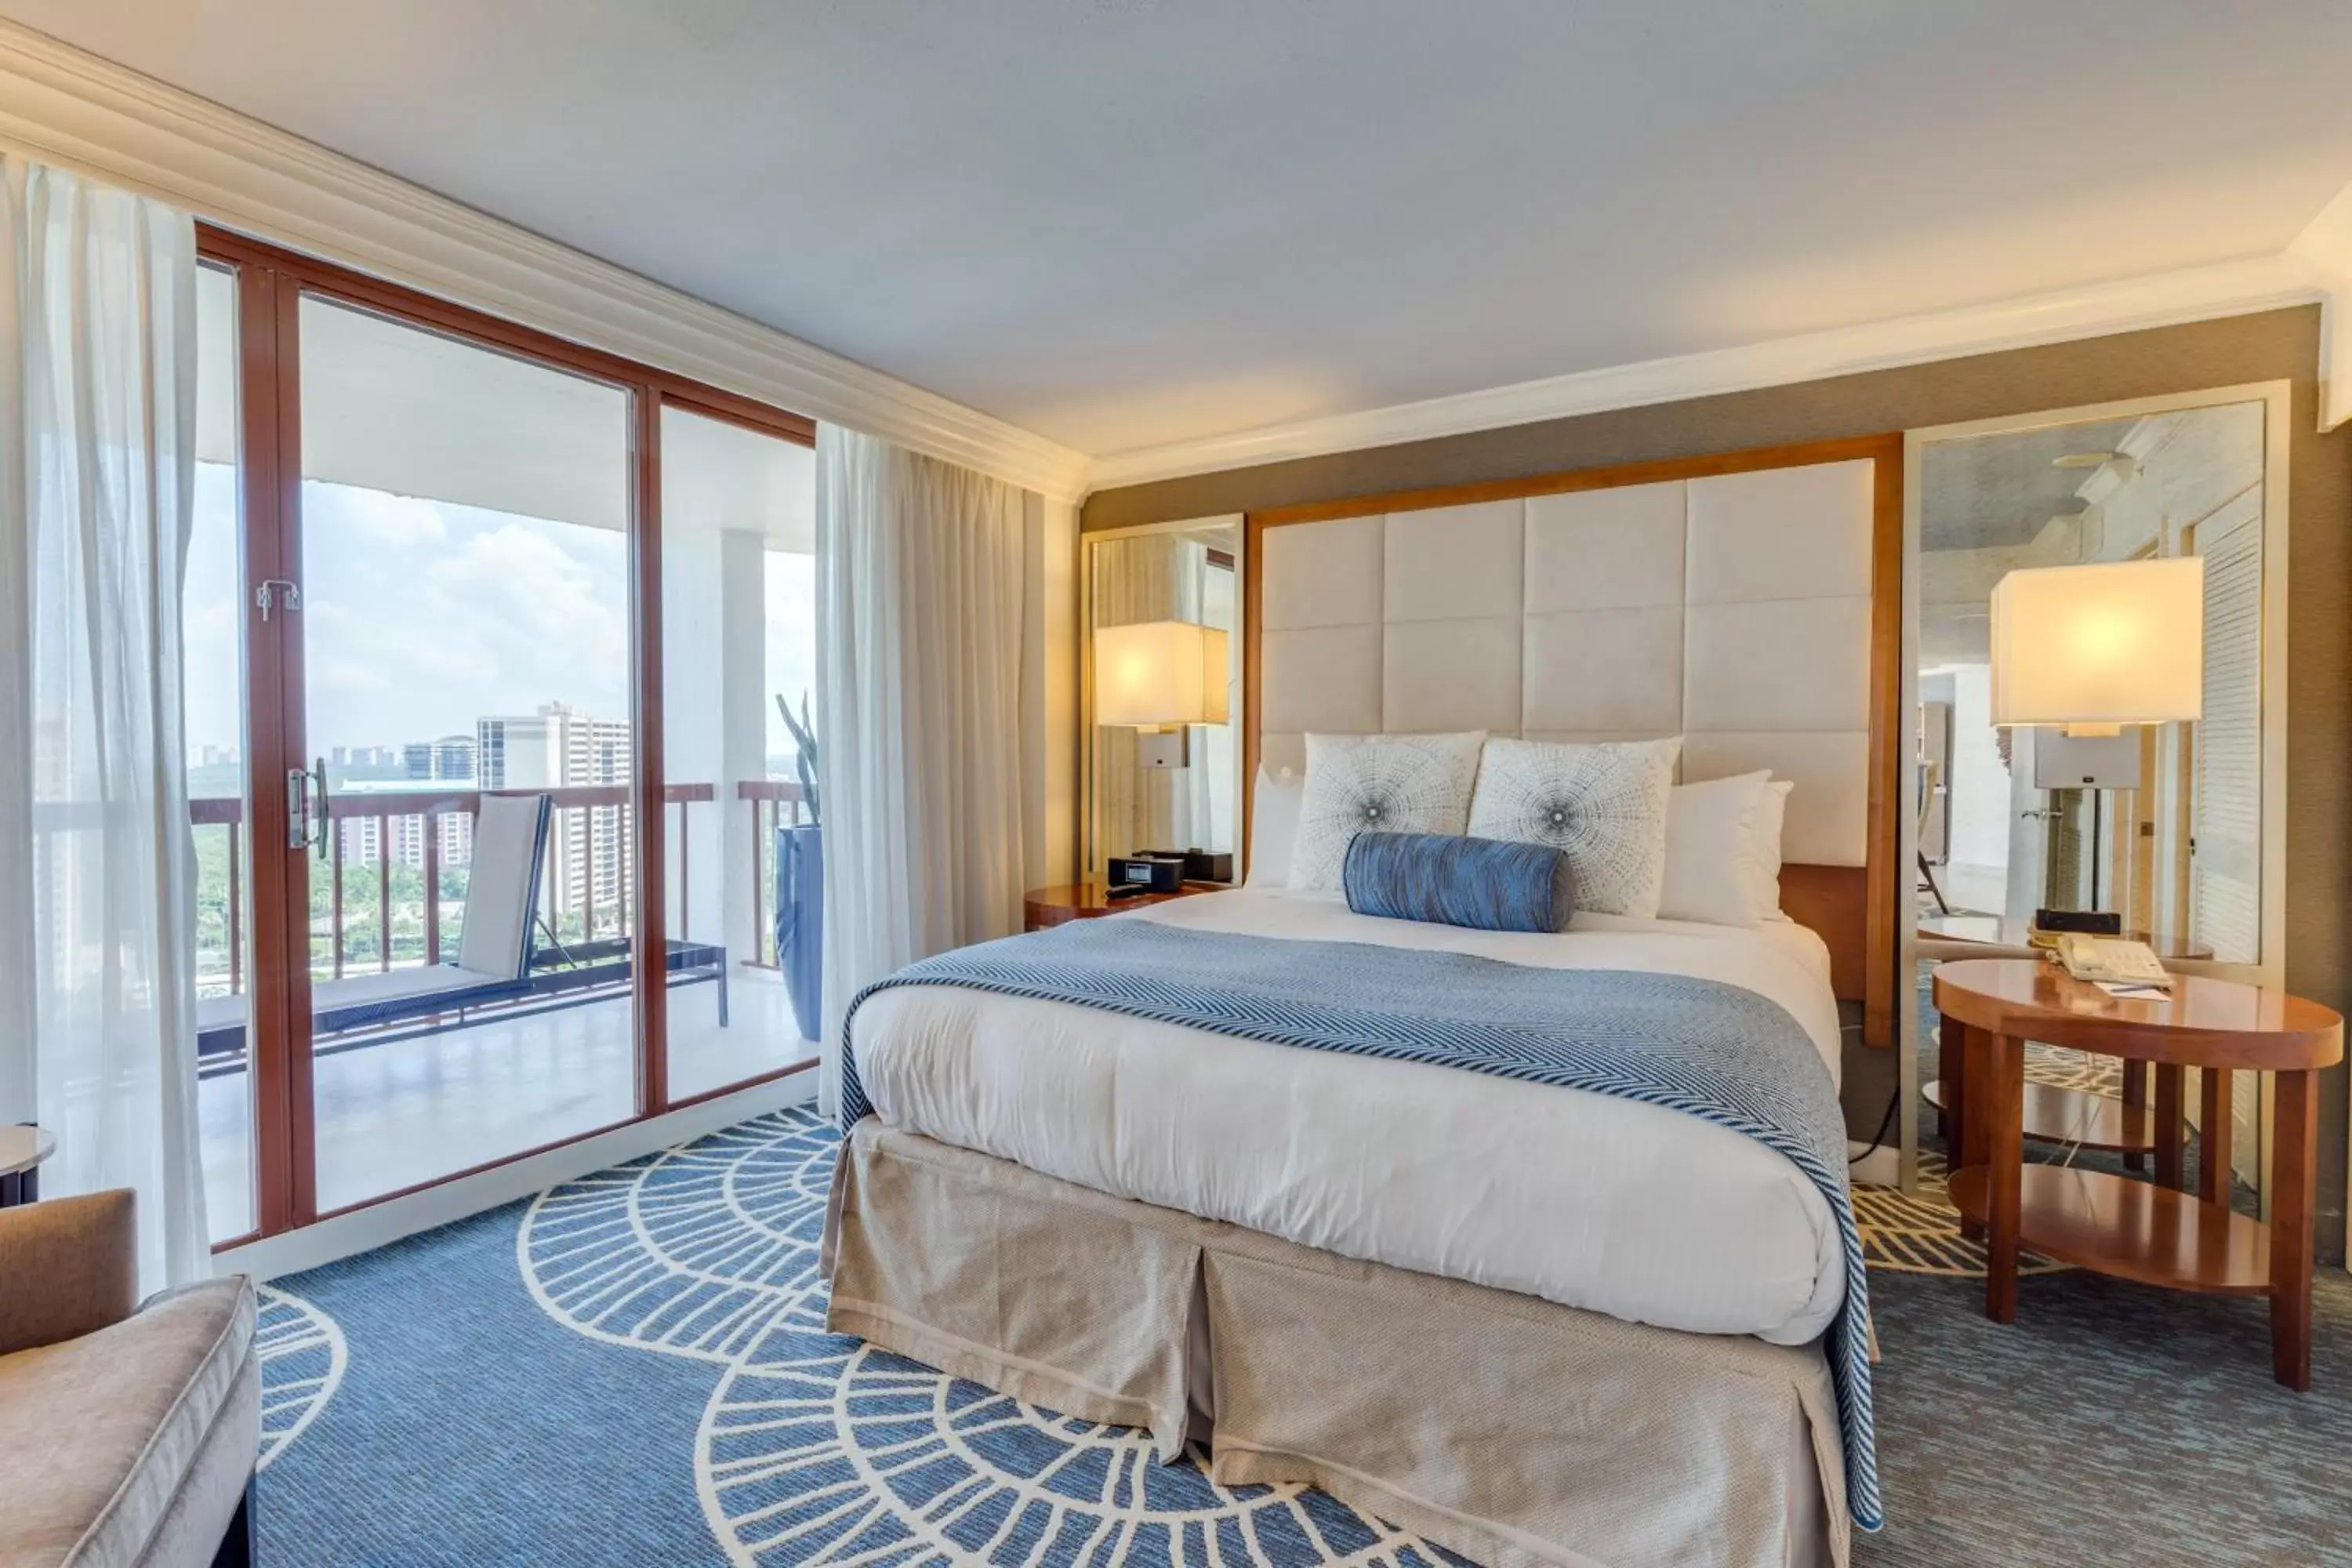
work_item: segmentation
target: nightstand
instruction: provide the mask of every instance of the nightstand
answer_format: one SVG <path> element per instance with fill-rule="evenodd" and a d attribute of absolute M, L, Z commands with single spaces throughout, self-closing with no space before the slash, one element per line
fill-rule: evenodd
<path fill-rule="evenodd" d="M 1230 890 L 1228 884 L 1189 882 L 1174 892 L 1144 893 L 1111 898 L 1105 884 L 1091 881 L 1079 884 L 1057 886 L 1031 890 L 1024 897 L 1025 931 L 1034 931 L 1058 926 L 1073 921 L 1094 919 L 1191 896 Z"/>
<path fill-rule="evenodd" d="M 2276 1381 L 2300 1392 L 2310 1387 L 2317 1074 L 2343 1058 L 2342 1019 L 2330 1008 L 2279 992 L 2218 979 L 2177 975 L 2166 998 L 2118 997 L 2034 958 L 1948 962 L 1935 972 L 1934 1002 L 1948 1026 L 1959 1024 L 1962 1153 L 1948 1183 L 1955 1207 L 1987 1237 L 1987 1316 L 2005 1323 L 2015 1316 L 2017 1257 L 2021 1247 L 2094 1271 L 2169 1289 L 2269 1298 Z M 2155 1183 L 2065 1165 L 2023 1164 L 2026 1039 L 2156 1065 Z M 2273 1074 L 2274 1117 L 2268 1224 L 2233 1212 L 2230 1203 L 2231 1075 L 2240 1069 Z M 2182 1068 L 2201 1069 L 2204 1136 L 2200 1194 L 2182 1191 Z"/>

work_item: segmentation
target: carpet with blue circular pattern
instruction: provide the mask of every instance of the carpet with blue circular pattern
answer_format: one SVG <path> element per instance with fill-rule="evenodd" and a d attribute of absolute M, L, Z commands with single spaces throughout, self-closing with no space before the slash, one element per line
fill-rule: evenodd
<path fill-rule="evenodd" d="M 1212 1486 L 1199 1464 L 1159 1465 L 1144 1435 L 1041 1411 L 824 1330 L 816 1252 L 835 1136 L 807 1111 L 777 1114 L 265 1289 L 259 1325 L 266 1391 L 260 1517 L 262 1568 L 654 1568 L 810 1563 L 1064 1565 L 1432 1565 L 1455 1559 L 1309 1489 Z M 2024 1279 L 2014 1325 L 1984 1321 L 1981 1278 L 1919 1256 L 1895 1227 L 1873 1250 L 1879 1447 L 1890 1528 L 1854 1543 L 1855 1568 L 2165 1561 L 2172 1568 L 2345 1563 L 2342 1469 L 2352 1447 L 2352 1280 L 2331 1268 L 2318 1280 L 2315 1391 L 2293 1395 L 2272 1383 L 2263 1302 L 2162 1292 L 2072 1269 Z"/>
<path fill-rule="evenodd" d="M 826 1330 L 817 1250 L 837 1136 L 809 1112 L 788 1110 L 544 1193 L 536 1198 L 286 1282 L 265 1295 L 265 1563 L 422 1564 L 1335 1564 L 1420 1568 L 1463 1560 L 1307 1488 L 1213 1485 L 1199 1458 L 1162 1466 L 1146 1433 L 1076 1419 L 1021 1403 Z"/>

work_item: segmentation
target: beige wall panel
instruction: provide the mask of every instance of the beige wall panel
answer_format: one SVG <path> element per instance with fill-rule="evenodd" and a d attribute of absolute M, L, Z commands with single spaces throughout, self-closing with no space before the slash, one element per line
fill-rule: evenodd
<path fill-rule="evenodd" d="M 1766 769 L 1795 784 L 1788 802 L 1783 832 L 1783 859 L 1794 863 L 1858 866 L 1866 865 L 1868 733 L 1861 732 L 1695 732 L 1685 736 L 1681 766 L 1681 780 L 1695 783 Z"/>
<path fill-rule="evenodd" d="M 1615 488 L 1528 499 L 1525 610 L 1530 615 L 1576 610 L 1680 605 L 1684 600 L 1685 484 L 1675 483 Z"/>
<path fill-rule="evenodd" d="M 1262 641 L 1261 722 L 1266 731 L 1368 733 L 1381 731 L 1381 628 L 1365 626 L 1265 632 Z"/>
<path fill-rule="evenodd" d="M 1386 627 L 1383 726 L 1390 733 L 1442 732 L 1483 729 L 1507 734 L 1517 732 L 1520 717 L 1520 620 L 1515 616 L 1479 620 L 1401 623 Z"/>
<path fill-rule="evenodd" d="M 1871 601 L 1866 597 L 1690 605 L 1685 612 L 1686 627 L 1683 721 L 1685 730 L 1817 731 L 1868 728 Z"/>
<path fill-rule="evenodd" d="M 1681 729 L 1684 678 L 1684 611 L 1678 605 L 1528 616 L 1525 621 L 1522 731 L 1647 731 L 1674 734 Z"/>
<path fill-rule="evenodd" d="M 1854 595 L 1868 597 L 1871 588 L 1874 465 L 1866 460 L 1720 475 L 1689 481 L 1687 584 L 1689 604 Z"/>
<path fill-rule="evenodd" d="M 1265 586 L 1261 606 L 1267 631 L 1377 623 L 1382 613 L 1383 519 L 1373 517 L 1269 529 L 1263 533 Z"/>
<path fill-rule="evenodd" d="M 1515 500 L 1389 515 L 1385 521 L 1385 618 L 1391 622 L 1454 620 L 1517 615 L 1522 602 L 1524 501 Z"/>

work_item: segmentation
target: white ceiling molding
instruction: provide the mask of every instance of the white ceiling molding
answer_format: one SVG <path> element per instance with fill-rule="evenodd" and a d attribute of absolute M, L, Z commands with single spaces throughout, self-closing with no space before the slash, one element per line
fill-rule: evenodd
<path fill-rule="evenodd" d="M 2287 249 L 2288 260 L 2324 296 L 2320 365 L 2319 428 L 2325 433 L 2352 418 L 2352 184 L 2347 184 L 2317 216 Z"/>
<path fill-rule="evenodd" d="M 228 227 L 803 415 L 859 429 L 1067 501 L 1083 493 L 1087 458 L 1070 448 L 553 242 L 16 24 L 0 21 L 0 145 L 150 195 Z"/>
<path fill-rule="evenodd" d="M 2211 265 L 1732 348 L 1609 367 L 1471 393 L 1112 454 L 1097 459 L 1090 479 L 1094 489 L 1765 387 L 2325 300 L 2330 289 L 2313 267 L 2285 255 Z M 2338 364 L 2352 368 L 2352 343 L 2345 338 L 2352 310 L 2328 310 Z M 2352 240 L 2352 205 L 2341 198 L 2328 210 L 2344 217 L 2342 239 Z M 2352 304 L 2352 265 L 2339 286 Z M 2352 245 L 2338 253 L 2351 265 Z"/>

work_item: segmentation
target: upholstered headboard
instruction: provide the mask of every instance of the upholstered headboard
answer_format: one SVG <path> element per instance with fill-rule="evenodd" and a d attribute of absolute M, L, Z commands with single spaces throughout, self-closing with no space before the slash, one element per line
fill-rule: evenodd
<path fill-rule="evenodd" d="M 1244 769 L 1304 765 L 1304 734 L 1479 730 L 1540 740 L 1617 740 L 1682 734 L 1685 782 L 1766 769 L 1794 782 L 1784 837 L 1784 906 L 1830 942 L 1839 991 L 1891 1022 L 1894 709 L 1899 584 L 1899 441 L 1892 438 L 1721 457 L 1250 515 Z"/>

